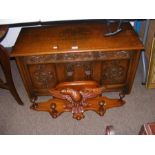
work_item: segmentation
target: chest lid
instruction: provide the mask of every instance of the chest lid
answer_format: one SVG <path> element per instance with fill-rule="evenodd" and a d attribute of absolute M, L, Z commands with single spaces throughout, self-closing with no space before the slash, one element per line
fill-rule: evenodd
<path fill-rule="evenodd" d="M 34 27 L 26 28 L 22 28 L 22 29 L 18 37 L 14 47 L 11 55 L 14 56 L 28 56 L 32 55 L 51 54 L 62 53 L 71 52 L 69 53 L 76 52 L 99 51 L 104 51 L 109 52 L 107 51 L 130 50 L 139 50 L 143 49 L 143 46 L 137 35 L 130 24 L 128 23 L 123 23 L 121 27 L 122 31 L 116 35 L 108 37 L 103 34 L 107 33 L 109 31 L 109 27 L 104 23 L 94 23 L 96 22 L 89 23 L 86 22 L 82 23 L 75 23 L 77 24 L 66 23 L 48 26 Z M 110 28 L 111 30 L 115 30 L 117 28 L 117 24 L 114 23 Z"/>

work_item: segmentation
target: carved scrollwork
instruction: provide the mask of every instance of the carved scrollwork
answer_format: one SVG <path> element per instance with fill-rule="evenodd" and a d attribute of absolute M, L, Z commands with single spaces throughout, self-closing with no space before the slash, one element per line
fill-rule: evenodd
<path fill-rule="evenodd" d="M 45 63 L 56 63 L 61 62 L 78 61 L 85 61 L 100 60 L 104 60 L 123 59 L 129 59 L 130 57 L 130 52 L 126 51 L 114 51 L 110 52 L 110 51 L 105 52 L 99 51 L 90 51 L 88 52 L 83 52 L 61 53 L 48 55 L 32 56 L 26 58 L 26 60 L 28 64 Z"/>
<path fill-rule="evenodd" d="M 38 63 L 44 63 L 50 60 L 55 59 L 55 56 L 57 55 L 40 55 L 38 56 L 31 56 L 27 58 L 27 63 L 33 64 Z"/>
<path fill-rule="evenodd" d="M 83 112 L 84 114 L 84 108 L 88 105 L 87 100 L 91 98 L 94 98 L 102 94 L 103 90 L 105 90 L 105 88 L 103 87 L 100 88 L 86 88 L 79 91 L 74 89 L 68 88 L 67 88 L 60 90 L 56 90 L 54 89 L 50 90 L 50 92 L 54 98 L 57 98 L 68 101 L 68 104 L 66 104 L 65 109 L 71 109 L 71 110 L 73 114 L 73 118 L 79 120 L 83 118 L 84 118 Z M 99 113 L 101 113 L 103 112 L 103 106 L 105 105 L 99 105 L 100 107 Z M 101 115 L 103 114 L 99 114 Z"/>
<path fill-rule="evenodd" d="M 130 53 L 127 51 L 117 51 L 113 52 L 106 52 L 108 53 L 104 52 L 98 52 L 98 56 L 99 58 L 104 60 L 108 58 L 109 60 L 112 59 L 121 59 L 119 58 L 123 59 L 128 58 L 130 57 Z"/>
<path fill-rule="evenodd" d="M 33 109 L 39 111 L 45 111 L 49 112 L 52 117 L 55 118 L 59 116 L 64 112 L 71 112 L 74 119 L 79 120 L 83 119 L 85 117 L 84 112 L 89 110 L 94 111 L 100 115 L 101 116 L 103 116 L 107 109 L 111 108 L 116 107 L 122 106 L 125 102 L 122 98 L 118 99 L 111 99 L 102 95 L 103 91 L 107 88 L 105 87 L 98 87 L 99 85 L 94 81 L 77 81 L 75 82 L 66 82 L 58 84 L 55 88 L 51 89 L 49 89 L 49 91 L 52 96 L 52 98 L 47 101 L 43 102 L 35 103 L 30 107 Z"/>

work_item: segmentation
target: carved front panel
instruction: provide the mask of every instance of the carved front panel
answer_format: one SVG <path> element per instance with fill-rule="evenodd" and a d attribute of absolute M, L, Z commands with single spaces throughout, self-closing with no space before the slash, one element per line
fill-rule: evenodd
<path fill-rule="evenodd" d="M 101 82 L 103 85 L 106 84 L 120 84 L 125 82 L 126 81 L 127 73 L 129 65 L 129 60 L 114 60 L 112 61 L 106 61 L 102 62 L 102 67 Z"/>
<path fill-rule="evenodd" d="M 32 83 L 33 87 L 35 88 L 46 89 L 51 88 L 55 86 L 57 82 L 55 69 L 54 65 L 50 64 L 39 64 L 37 65 L 28 65 L 28 69 L 29 69 L 30 76 Z"/>
<path fill-rule="evenodd" d="M 96 54 L 91 52 L 83 53 L 76 53 L 75 55 L 70 53 L 53 55 L 28 56 L 23 59 L 26 64 L 28 70 L 29 78 L 31 82 L 30 89 L 34 91 L 34 93 L 38 94 L 47 95 L 49 94 L 48 89 L 50 88 L 54 88 L 58 83 L 62 82 L 81 81 L 92 80 L 98 82 L 99 84 L 106 85 L 111 85 L 110 89 L 116 89 L 119 87 L 115 85 L 121 84 L 125 84 L 127 78 L 127 74 L 129 66 L 130 56 L 131 58 L 131 52 L 117 51 L 119 52 L 106 52 L 100 53 L 97 52 Z"/>
<path fill-rule="evenodd" d="M 74 81 L 87 80 L 91 80 L 92 72 L 92 67 L 91 62 L 74 62 L 70 63 L 66 63 L 65 66 L 66 75 L 65 73 L 66 79 L 66 81 Z"/>

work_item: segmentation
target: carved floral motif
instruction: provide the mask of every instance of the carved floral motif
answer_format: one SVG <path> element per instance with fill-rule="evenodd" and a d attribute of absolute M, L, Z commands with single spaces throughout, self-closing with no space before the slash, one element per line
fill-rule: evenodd
<path fill-rule="evenodd" d="M 92 51 L 88 52 L 78 52 L 55 54 L 47 55 L 35 56 L 31 56 L 26 58 L 27 63 L 31 64 L 40 63 L 54 63 L 61 62 L 78 61 L 85 61 L 98 60 L 102 60 L 123 59 L 129 59 L 130 57 L 130 52 L 126 51 L 116 51 L 108 52 L 110 51 L 105 52 L 97 51 Z"/>
<path fill-rule="evenodd" d="M 49 83 L 51 80 L 55 81 L 55 77 L 52 71 L 50 71 L 46 70 L 46 65 L 38 65 L 37 64 L 36 69 L 32 76 L 33 76 L 34 83 L 35 82 L 43 84 L 42 85 L 42 87 L 47 88 L 49 88 Z"/>
<path fill-rule="evenodd" d="M 126 73 L 126 68 L 122 65 L 120 65 L 119 61 L 107 61 L 109 62 L 104 62 L 104 63 L 103 67 L 104 66 L 103 70 L 102 79 L 102 83 L 106 82 L 111 83 L 119 83 L 123 81 L 125 77 Z"/>

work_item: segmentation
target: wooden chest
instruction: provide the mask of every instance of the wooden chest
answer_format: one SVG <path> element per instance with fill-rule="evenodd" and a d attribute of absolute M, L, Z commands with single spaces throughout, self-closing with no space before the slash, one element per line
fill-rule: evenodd
<path fill-rule="evenodd" d="M 12 56 L 16 58 L 20 73 L 24 82 L 25 87 L 30 98 L 33 99 L 41 95 L 49 95 L 48 89 L 55 87 L 58 83 L 63 82 L 90 80 L 96 81 L 100 85 L 106 86 L 106 91 L 123 91 L 124 95 L 130 93 L 131 89 L 134 79 L 139 60 L 141 48 L 143 50 L 143 46 L 139 39 L 137 35 L 130 24 L 126 23 L 122 24 L 122 32 L 116 35 L 109 37 L 103 36 L 109 29 L 105 23 L 100 23 L 94 22 L 90 23 L 84 22 L 81 23 L 66 23 L 48 26 L 34 27 L 27 28 L 23 28 L 20 33 L 12 52 Z M 112 24 L 111 29 L 115 29 L 118 25 Z"/>

